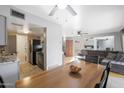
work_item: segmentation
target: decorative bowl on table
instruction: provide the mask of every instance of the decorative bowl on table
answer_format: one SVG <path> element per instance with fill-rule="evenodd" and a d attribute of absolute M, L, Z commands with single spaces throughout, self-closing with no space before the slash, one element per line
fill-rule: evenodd
<path fill-rule="evenodd" d="M 71 65 L 70 68 L 70 72 L 73 73 L 80 73 L 78 72 L 82 69 L 80 67 L 73 65 Z"/>

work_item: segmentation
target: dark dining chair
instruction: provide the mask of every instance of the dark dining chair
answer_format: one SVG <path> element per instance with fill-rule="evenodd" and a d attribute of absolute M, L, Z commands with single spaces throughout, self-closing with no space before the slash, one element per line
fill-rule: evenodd
<path fill-rule="evenodd" d="M 0 88 L 5 88 L 4 82 L 2 77 L 0 75 Z"/>
<path fill-rule="evenodd" d="M 105 69 L 111 68 L 111 61 L 109 61 L 106 65 Z"/>
<path fill-rule="evenodd" d="M 112 63 L 108 62 L 105 68 L 101 78 L 100 83 L 97 83 L 95 86 L 95 88 L 106 88 L 107 83 L 110 70 L 110 64 Z"/>

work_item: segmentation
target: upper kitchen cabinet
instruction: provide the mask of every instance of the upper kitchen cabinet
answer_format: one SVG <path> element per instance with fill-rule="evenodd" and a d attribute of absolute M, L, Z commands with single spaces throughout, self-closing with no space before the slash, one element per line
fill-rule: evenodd
<path fill-rule="evenodd" d="M 1 15 L 0 16 L 0 46 L 3 46 L 7 44 L 7 40 L 6 42 L 7 38 L 6 35 L 7 37 L 6 26 L 6 17 Z"/>

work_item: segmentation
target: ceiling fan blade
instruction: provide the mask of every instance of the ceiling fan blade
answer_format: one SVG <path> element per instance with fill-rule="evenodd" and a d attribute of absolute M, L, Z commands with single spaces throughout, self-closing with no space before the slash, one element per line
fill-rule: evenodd
<path fill-rule="evenodd" d="M 49 14 L 49 16 L 53 16 L 58 8 L 58 7 L 59 6 L 55 5 Z"/>
<path fill-rule="evenodd" d="M 77 14 L 73 8 L 69 5 L 68 4 L 66 8 L 69 12 L 70 13 L 74 16 L 78 15 Z"/>

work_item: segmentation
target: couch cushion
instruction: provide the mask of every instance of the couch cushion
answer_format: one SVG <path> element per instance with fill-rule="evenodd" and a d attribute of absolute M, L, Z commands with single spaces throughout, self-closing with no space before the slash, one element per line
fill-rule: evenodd
<path fill-rule="evenodd" d="M 106 58 L 102 60 L 102 63 L 107 63 L 112 60 Z"/>
<path fill-rule="evenodd" d="M 114 72 L 122 74 L 124 74 L 124 66 L 122 65 L 112 64 L 111 67 L 111 71 Z"/>
<path fill-rule="evenodd" d="M 105 58 L 112 60 L 114 60 L 116 58 L 116 54 L 114 53 L 108 53 L 107 57 Z"/>
<path fill-rule="evenodd" d="M 123 53 L 118 53 L 116 56 L 115 61 L 119 61 L 123 55 Z"/>
<path fill-rule="evenodd" d="M 119 61 L 122 62 L 124 62 L 124 54 L 120 59 Z"/>
<path fill-rule="evenodd" d="M 124 66 L 124 62 L 116 61 L 111 61 L 111 64 L 122 65 Z"/>

